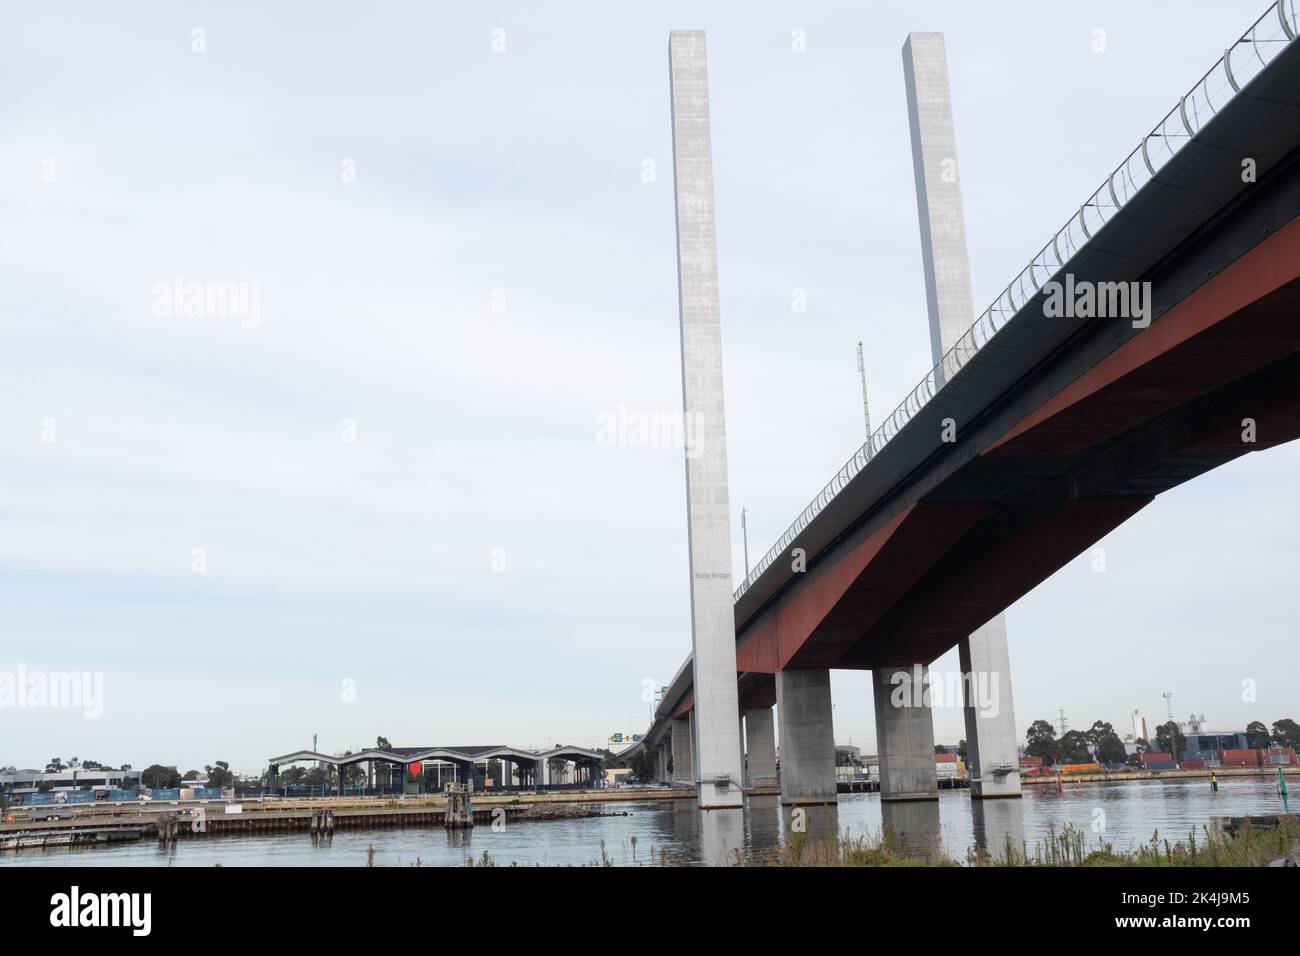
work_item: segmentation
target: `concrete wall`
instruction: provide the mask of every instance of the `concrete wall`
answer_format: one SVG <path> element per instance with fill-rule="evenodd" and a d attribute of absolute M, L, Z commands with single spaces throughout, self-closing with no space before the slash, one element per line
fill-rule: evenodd
<path fill-rule="evenodd" d="M 781 799 L 784 804 L 835 803 L 837 796 L 829 669 L 777 672 L 776 691 L 781 753 Z"/>
<path fill-rule="evenodd" d="M 740 806 L 744 799 L 740 787 L 742 768 L 739 734 L 729 502 L 708 87 L 704 32 L 674 30 L 670 36 L 670 71 L 685 432 L 687 436 L 686 465 L 692 621 L 696 776 L 700 780 L 699 801 L 702 807 Z"/>

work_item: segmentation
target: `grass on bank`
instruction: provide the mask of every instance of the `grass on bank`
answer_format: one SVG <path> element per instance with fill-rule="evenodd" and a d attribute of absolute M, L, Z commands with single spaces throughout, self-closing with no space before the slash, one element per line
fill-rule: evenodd
<path fill-rule="evenodd" d="M 963 863 L 969 866 L 1050 867 L 1262 867 L 1292 851 L 1300 837 L 1300 823 L 1288 819 L 1275 828 L 1257 830 L 1247 821 L 1234 837 L 1213 838 L 1205 826 L 1200 837 L 1192 830 L 1185 840 L 1172 841 L 1156 830 L 1149 841 L 1130 850 L 1117 850 L 1113 844 L 1100 840 L 1089 848 L 1084 831 L 1070 824 L 1059 830 L 1050 825 L 1047 838 L 1036 842 L 1032 848 L 1024 841 L 1018 847 L 1010 838 L 994 852 L 977 849 L 969 850 Z M 764 859 L 744 861 L 744 865 L 795 866 L 949 866 L 958 865 L 936 837 L 920 848 L 908 845 L 891 827 L 885 827 L 879 835 L 854 838 L 846 835 L 826 840 L 809 839 L 798 833 L 776 853 Z"/>

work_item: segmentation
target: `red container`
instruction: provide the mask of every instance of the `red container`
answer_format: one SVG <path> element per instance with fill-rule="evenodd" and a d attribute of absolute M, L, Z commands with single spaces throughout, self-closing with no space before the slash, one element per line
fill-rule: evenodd
<path fill-rule="evenodd" d="M 1246 749 L 1225 749 L 1220 752 L 1220 760 L 1223 767 L 1260 767 L 1258 751 Z"/>
<path fill-rule="evenodd" d="M 1169 753 L 1157 752 L 1148 752 L 1140 755 L 1140 760 L 1144 765 L 1154 763 L 1158 763 L 1162 764 L 1167 763 L 1172 764 L 1173 760 L 1173 755 Z"/>
<path fill-rule="evenodd" d="M 1019 756 L 1019 765 L 1021 769 L 1028 769 L 1041 768 L 1043 765 L 1043 758 L 1038 756 L 1026 755 Z"/>
<path fill-rule="evenodd" d="M 1182 761 L 1182 769 L 1205 769 L 1206 765 L 1205 761 L 1200 759 L 1190 759 Z"/>

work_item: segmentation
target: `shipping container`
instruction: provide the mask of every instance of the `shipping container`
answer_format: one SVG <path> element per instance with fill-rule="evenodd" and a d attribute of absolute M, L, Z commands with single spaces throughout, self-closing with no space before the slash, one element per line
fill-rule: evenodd
<path fill-rule="evenodd" d="M 1174 763 L 1167 759 L 1163 761 L 1144 761 L 1144 769 L 1152 771 L 1167 770 L 1171 770 L 1176 769 Z M 1170 755 L 1164 755 L 1166 758 Z"/>
<path fill-rule="evenodd" d="M 1223 767 L 1259 767 L 1259 753 L 1254 750 L 1232 749 L 1220 750 L 1220 761 Z"/>

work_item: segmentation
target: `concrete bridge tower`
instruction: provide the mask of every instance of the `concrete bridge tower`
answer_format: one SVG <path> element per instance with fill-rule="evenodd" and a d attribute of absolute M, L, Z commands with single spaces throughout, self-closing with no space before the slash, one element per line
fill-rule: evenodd
<path fill-rule="evenodd" d="M 739 724 L 729 504 L 712 163 L 705 39 L 703 31 L 673 31 L 670 35 L 670 74 L 685 434 L 695 435 L 694 446 L 687 449 L 686 465 L 692 617 L 694 707 L 691 722 L 694 778 L 697 782 L 700 808 L 740 807 L 743 803 L 741 746 Z M 679 765 L 675 739 L 673 764 Z"/>
<path fill-rule="evenodd" d="M 936 366 L 973 322 L 974 314 L 944 37 L 941 33 L 910 33 L 903 55 L 933 359 Z M 1021 795 L 1015 720 L 1004 614 L 1000 614 L 959 643 L 960 666 L 965 677 L 965 720 L 972 797 L 1017 797 Z M 909 736 L 929 737 L 906 749 L 918 757 L 920 745 L 934 745 L 930 713 L 903 713 L 882 703 L 881 673 L 876 673 L 876 710 L 882 773 L 882 796 L 888 798 L 885 753 L 891 749 L 894 727 L 904 728 Z M 913 778 L 898 781 L 908 790 L 933 784 Z M 886 728 L 880 728 L 882 709 Z"/>

